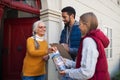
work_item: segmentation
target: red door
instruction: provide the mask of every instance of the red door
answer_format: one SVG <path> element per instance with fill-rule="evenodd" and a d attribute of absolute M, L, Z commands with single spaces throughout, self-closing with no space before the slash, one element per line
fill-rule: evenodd
<path fill-rule="evenodd" d="M 26 49 L 26 40 L 30 35 L 31 37 L 32 31 L 32 25 L 34 21 L 39 20 L 36 18 L 28 18 L 26 19 L 13 19 L 5 20 L 4 27 L 4 35 L 3 33 L 4 37 L 3 35 L 4 38 L 3 43 L 4 41 L 3 45 L 4 43 L 3 48 L 2 63 L 2 74 L 3 80 L 21 80 L 21 73 L 22 69 L 23 59 L 25 55 Z"/>

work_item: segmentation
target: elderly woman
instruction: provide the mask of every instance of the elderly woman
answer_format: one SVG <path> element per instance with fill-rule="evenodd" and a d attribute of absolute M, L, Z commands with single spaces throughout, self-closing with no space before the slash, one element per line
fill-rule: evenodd
<path fill-rule="evenodd" d="M 26 55 L 24 59 L 23 65 L 23 69 L 22 71 L 23 75 L 22 80 L 45 80 L 46 68 L 45 70 L 46 66 L 45 68 L 46 64 L 46 56 L 48 53 L 48 45 L 45 39 L 46 26 L 45 25 L 42 21 L 36 21 L 33 25 L 33 36 L 29 37 L 27 40 L 27 46 Z"/>

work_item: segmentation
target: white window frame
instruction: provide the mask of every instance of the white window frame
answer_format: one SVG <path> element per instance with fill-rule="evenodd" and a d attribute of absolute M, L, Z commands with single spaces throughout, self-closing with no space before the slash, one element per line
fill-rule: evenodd
<path fill-rule="evenodd" d="M 110 43 L 106 49 L 105 48 L 107 58 L 110 59 L 113 57 L 113 51 L 112 40 L 113 42 L 112 37 L 112 29 L 106 26 L 106 25 L 102 25 L 104 26 L 100 28 L 109 39 Z"/>
<path fill-rule="evenodd" d="M 120 6 L 120 0 L 111 0 L 114 4 Z"/>

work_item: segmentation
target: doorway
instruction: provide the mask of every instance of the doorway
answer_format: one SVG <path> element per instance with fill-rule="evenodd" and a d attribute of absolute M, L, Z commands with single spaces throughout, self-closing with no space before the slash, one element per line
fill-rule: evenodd
<path fill-rule="evenodd" d="M 15 19 L 7 19 L 4 21 L 4 25 L 3 40 L 2 56 L 2 80 L 21 80 L 21 75 L 22 69 L 23 59 L 25 55 L 26 49 L 26 39 L 32 35 L 32 25 L 36 20 L 37 22 L 38 18 L 17 18 Z"/>

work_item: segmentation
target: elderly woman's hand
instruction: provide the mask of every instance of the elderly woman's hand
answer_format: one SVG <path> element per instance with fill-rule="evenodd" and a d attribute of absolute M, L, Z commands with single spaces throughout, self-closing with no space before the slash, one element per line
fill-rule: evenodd
<path fill-rule="evenodd" d="M 57 51 L 58 51 L 57 47 L 53 46 L 55 47 L 52 47 L 48 49 L 48 53 L 53 53 Z"/>
<path fill-rule="evenodd" d="M 47 61 L 49 59 L 49 55 L 45 55 L 44 57 L 43 55 L 43 60 Z"/>

